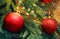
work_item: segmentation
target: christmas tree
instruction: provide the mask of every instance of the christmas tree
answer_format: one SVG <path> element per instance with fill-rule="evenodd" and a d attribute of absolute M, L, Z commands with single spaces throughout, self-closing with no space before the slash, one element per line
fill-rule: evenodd
<path fill-rule="evenodd" d="M 54 6 L 55 0 L 51 1 L 53 0 L 0 0 L 0 39 L 60 39 L 59 37 L 60 35 L 60 28 L 56 20 L 56 19 L 53 18 L 54 14 L 53 15 L 53 10 L 55 10 Z"/>

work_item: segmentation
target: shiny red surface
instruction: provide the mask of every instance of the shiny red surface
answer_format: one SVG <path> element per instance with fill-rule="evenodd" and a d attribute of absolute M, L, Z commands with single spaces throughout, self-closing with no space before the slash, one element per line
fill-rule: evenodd
<path fill-rule="evenodd" d="M 52 2 L 52 0 L 43 0 L 44 3 L 48 3 Z"/>
<path fill-rule="evenodd" d="M 57 27 L 57 23 L 56 20 L 55 20 L 52 18 L 44 18 L 46 19 L 42 20 L 42 28 L 44 32 L 48 34 L 52 34 L 56 31 Z"/>
<path fill-rule="evenodd" d="M 7 30 L 11 32 L 18 32 L 23 28 L 24 24 L 24 20 L 22 16 L 18 13 L 17 12 L 13 12 L 8 14 L 7 14 L 4 19 L 4 25 Z"/>

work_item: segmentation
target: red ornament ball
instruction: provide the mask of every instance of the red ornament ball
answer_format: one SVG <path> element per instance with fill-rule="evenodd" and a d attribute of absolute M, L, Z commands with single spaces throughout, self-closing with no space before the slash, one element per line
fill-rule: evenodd
<path fill-rule="evenodd" d="M 42 29 L 45 33 L 49 34 L 53 34 L 57 29 L 57 23 L 55 19 L 51 18 L 46 18 L 42 20 Z"/>
<path fill-rule="evenodd" d="M 19 32 L 24 26 L 24 19 L 23 18 L 19 13 L 15 12 L 10 12 L 12 13 L 9 13 L 5 16 L 4 21 L 4 25 L 5 29 L 6 29 L 10 32 Z"/>
<path fill-rule="evenodd" d="M 52 2 L 52 0 L 43 0 L 44 3 L 48 3 Z"/>

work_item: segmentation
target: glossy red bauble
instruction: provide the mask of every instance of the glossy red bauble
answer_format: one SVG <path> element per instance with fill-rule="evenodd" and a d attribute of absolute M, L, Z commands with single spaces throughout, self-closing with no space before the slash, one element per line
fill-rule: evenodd
<path fill-rule="evenodd" d="M 57 23 L 55 19 L 51 18 L 46 18 L 42 20 L 42 29 L 45 33 L 49 34 L 53 34 L 57 29 Z"/>
<path fill-rule="evenodd" d="M 4 21 L 4 25 L 5 29 L 6 29 L 10 32 L 19 32 L 24 26 L 24 19 L 23 18 L 19 13 L 15 12 L 10 12 L 12 13 L 9 13 L 5 16 Z"/>
<path fill-rule="evenodd" d="M 44 3 L 48 3 L 52 2 L 52 0 L 43 0 Z"/>

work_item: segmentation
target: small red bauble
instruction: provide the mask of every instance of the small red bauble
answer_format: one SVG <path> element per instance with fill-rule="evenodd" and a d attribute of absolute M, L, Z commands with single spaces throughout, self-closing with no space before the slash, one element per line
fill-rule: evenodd
<path fill-rule="evenodd" d="M 53 34 L 57 29 L 57 23 L 55 19 L 51 18 L 46 18 L 42 20 L 42 29 L 45 33 L 49 34 Z"/>
<path fill-rule="evenodd" d="M 19 13 L 15 12 L 10 12 L 12 13 L 9 13 L 5 16 L 4 21 L 4 25 L 5 29 L 6 29 L 11 32 L 19 32 L 24 26 L 24 19 L 23 18 Z"/>
<path fill-rule="evenodd" d="M 52 2 L 52 0 L 43 0 L 44 3 L 48 3 Z"/>

